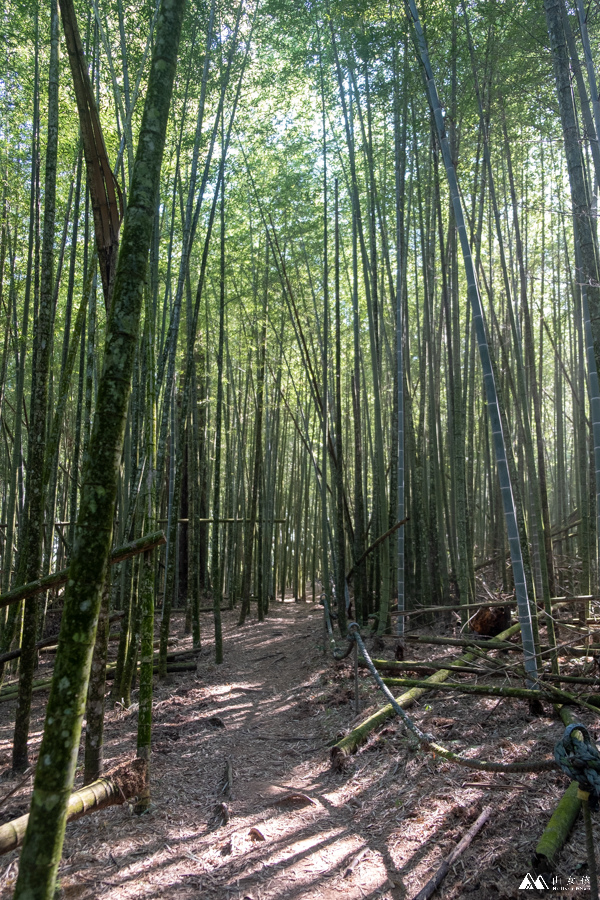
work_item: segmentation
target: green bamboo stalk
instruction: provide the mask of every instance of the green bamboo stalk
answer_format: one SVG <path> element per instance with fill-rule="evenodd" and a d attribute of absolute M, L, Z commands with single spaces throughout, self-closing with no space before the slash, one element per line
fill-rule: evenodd
<path fill-rule="evenodd" d="M 20 570 L 23 574 L 23 580 L 29 582 L 39 577 L 42 560 L 42 546 L 45 490 L 44 479 L 44 441 L 46 429 L 53 298 L 54 256 L 54 226 L 56 210 L 56 182 L 58 143 L 59 26 L 57 5 L 53 2 L 51 8 L 51 45 L 48 84 L 48 137 L 46 155 L 44 219 L 41 264 L 40 294 L 35 332 L 34 385 L 32 389 L 27 465 L 26 521 L 20 551 Z M 28 745 L 32 682 L 36 656 L 35 645 L 37 640 L 38 598 L 32 594 L 25 602 L 21 648 L 19 694 L 15 719 L 12 760 L 13 771 L 23 772 L 29 766 Z"/>
<path fill-rule="evenodd" d="M 414 30 L 414 35 L 417 52 L 423 67 L 428 97 L 432 110 L 446 172 L 454 214 L 461 244 L 474 325 L 476 332 L 483 372 L 488 413 L 491 424 L 497 468 L 510 551 L 521 629 L 526 670 L 533 680 L 537 675 L 534 637 L 519 534 L 517 526 L 514 500 L 507 465 L 504 435 L 502 429 L 496 388 L 490 360 L 482 306 L 472 256 L 466 231 L 462 205 L 444 122 L 444 118 L 436 87 L 426 42 L 414 0 L 406 0 L 405 6 Z"/>
<path fill-rule="evenodd" d="M 72 788 L 102 585 L 107 566 L 115 504 L 118 455 L 122 442 L 139 321 L 143 286 L 152 229 L 154 190 L 160 171 L 184 7 L 178 0 L 164 0 L 161 7 L 127 213 L 125 218 L 100 384 L 93 434 L 83 476 L 82 499 L 52 685 L 33 792 L 31 810 L 14 898 L 38 897 L 53 898 L 64 835 L 68 800 Z"/>

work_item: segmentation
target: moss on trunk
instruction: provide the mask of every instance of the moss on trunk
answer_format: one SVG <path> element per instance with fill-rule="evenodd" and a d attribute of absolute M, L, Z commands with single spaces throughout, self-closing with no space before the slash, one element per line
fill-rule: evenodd
<path fill-rule="evenodd" d="M 100 597 L 109 559 L 117 488 L 117 478 L 141 312 L 142 296 L 154 218 L 156 187 L 160 173 L 184 8 L 184 0 L 162 0 L 156 27 L 156 37 L 116 275 L 95 416 L 82 477 L 81 500 L 54 673 L 33 793 L 30 817 L 24 842 L 15 896 L 19 900 L 51 900 L 54 894 L 56 875 L 61 856 L 68 803 L 73 783 L 100 602 Z"/>

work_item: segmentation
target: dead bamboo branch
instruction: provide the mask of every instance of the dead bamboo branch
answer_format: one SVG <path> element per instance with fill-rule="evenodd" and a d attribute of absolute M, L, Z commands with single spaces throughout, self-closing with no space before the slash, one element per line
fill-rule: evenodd
<path fill-rule="evenodd" d="M 226 761 L 225 768 L 222 792 L 226 800 L 227 799 L 231 799 L 233 784 L 233 768 L 231 760 L 229 757 Z"/>
<path fill-rule="evenodd" d="M 0 799 L 0 807 L 2 807 L 14 794 L 18 792 L 21 787 L 28 781 L 32 774 L 33 769 L 34 768 L 30 766 L 23 775 L 23 776 L 17 783 L 13 788 Z"/>
<path fill-rule="evenodd" d="M 475 837 L 489 819 L 492 813 L 492 807 L 488 806 L 482 812 L 475 822 L 459 843 L 449 855 L 442 863 L 435 874 L 414 898 L 414 900 L 428 900 L 437 889 L 445 878 L 452 866 L 472 842 Z"/>

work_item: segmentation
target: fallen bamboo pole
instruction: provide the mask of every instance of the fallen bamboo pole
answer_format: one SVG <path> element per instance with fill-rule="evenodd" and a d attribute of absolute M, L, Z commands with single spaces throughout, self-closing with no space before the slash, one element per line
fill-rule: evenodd
<path fill-rule="evenodd" d="M 36 643 L 36 650 L 44 649 L 55 648 L 58 642 L 58 634 L 42 639 Z M 4 663 L 19 658 L 21 654 L 21 649 L 17 649 L 0 655 L 0 663 Z M 111 615 L 109 621 L 112 622 L 121 618 L 125 615 L 122 611 Z M 120 632 L 114 632 L 108 637 L 120 636 Z"/>
<path fill-rule="evenodd" d="M 64 569 L 18 587 L 0 595 L 0 609 L 20 600 L 53 588 L 66 584 L 70 569 Z M 166 538 L 163 531 L 157 531 L 120 547 L 112 551 L 109 562 L 113 565 L 166 543 Z"/>
<path fill-rule="evenodd" d="M 372 662 L 379 671 L 391 673 L 409 671 L 422 672 L 430 674 L 440 670 L 450 668 L 454 671 L 467 674 L 475 674 L 482 675 L 495 674 L 495 670 L 485 670 L 474 666 L 453 664 L 451 665 L 447 662 L 402 661 L 396 661 L 380 659 L 373 659 Z M 359 664 L 362 668 L 367 667 L 363 657 L 359 657 Z M 501 671 L 501 675 L 505 676 L 505 672 Z"/>
<path fill-rule="evenodd" d="M 546 690 L 532 689 L 494 685 L 484 685 L 455 682 L 446 682 L 435 686 L 434 690 L 447 691 L 457 691 L 467 694 L 480 696 L 501 697 L 530 700 L 542 700 L 552 703 L 560 702 L 579 706 L 600 715 L 600 708 L 588 703 L 573 695 L 548 685 Z M 432 689 L 428 680 L 398 677 L 381 679 L 389 687 L 404 687 Z"/>
<path fill-rule="evenodd" d="M 518 677 L 527 677 L 521 672 L 515 672 L 500 665 L 496 668 L 484 668 L 473 665 L 464 665 L 454 664 L 450 665 L 446 662 L 401 661 L 377 659 L 371 660 L 378 670 L 389 673 L 412 671 L 428 673 L 450 668 L 456 672 L 467 674 L 504 678 L 508 675 L 514 674 Z M 556 675 L 548 672 L 540 673 L 540 681 L 557 683 L 576 684 L 591 686 L 598 686 L 598 679 L 579 676 Z M 363 659 L 359 657 L 359 664 L 362 668 L 366 665 Z"/>
<path fill-rule="evenodd" d="M 391 704 L 387 704 L 358 725 L 347 735 L 331 747 L 330 753 L 332 766 L 336 768 L 342 768 L 344 758 L 355 752 L 369 735 L 395 714 Z M 472 653 L 465 653 L 455 660 L 449 662 L 449 668 L 440 670 L 425 680 L 429 687 L 423 688 L 412 688 L 396 699 L 397 704 L 404 709 L 409 707 L 429 690 L 435 689 L 435 685 L 444 682 L 452 672 L 451 666 L 452 662 L 460 664 L 473 661 L 474 657 Z M 516 623 L 497 637 L 501 640 L 506 640 L 520 631 L 520 624 Z"/>
<path fill-rule="evenodd" d="M 71 821 L 94 811 L 114 805 L 119 805 L 138 795 L 146 784 L 147 776 L 147 762 L 141 759 L 135 759 L 119 766 L 99 779 L 73 793 L 69 800 L 67 810 L 67 821 Z M 23 841 L 29 818 L 29 813 L 0 826 L 0 854 L 4 854 L 18 847 Z"/>
<path fill-rule="evenodd" d="M 167 668 L 167 674 L 176 674 L 189 671 L 196 671 L 197 667 L 196 663 L 182 661 L 168 661 Z M 17 698 L 18 694 L 18 682 L 12 682 L 0 690 L 0 702 L 8 702 Z M 33 694 L 50 689 L 52 677 L 47 678 L 34 681 L 32 690 Z M 114 676 L 116 669 L 116 665 L 114 664 L 106 668 L 106 679 L 111 680 Z M 158 673 L 158 661 L 153 666 L 153 674 Z M 156 661 L 159 658 L 155 656 Z"/>
<path fill-rule="evenodd" d="M 485 641 L 476 639 L 460 638 L 452 638 L 437 636 L 405 635 L 404 640 L 413 643 L 460 647 L 469 648 L 474 647 L 486 650 L 503 650 L 518 651 L 522 652 L 523 648 L 520 644 L 514 644 L 501 639 L 500 635 Z"/>

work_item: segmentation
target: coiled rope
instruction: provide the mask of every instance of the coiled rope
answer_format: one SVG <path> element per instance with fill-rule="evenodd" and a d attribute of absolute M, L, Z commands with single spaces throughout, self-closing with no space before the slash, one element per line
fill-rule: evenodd
<path fill-rule="evenodd" d="M 567 727 L 561 740 L 554 747 L 554 757 L 559 767 L 573 780 L 577 782 L 581 790 L 589 794 L 590 808 L 594 810 L 598 808 L 600 795 L 600 754 L 591 737 L 586 727 L 579 723 L 574 723 Z M 574 739 L 574 731 L 579 731 L 583 739 Z"/>
<path fill-rule="evenodd" d="M 557 764 L 570 778 L 578 783 L 578 797 L 581 801 L 586 835 L 586 846 L 592 898 L 598 898 L 598 876 L 596 862 L 592 821 L 590 811 L 598 808 L 600 793 L 600 755 L 585 726 L 579 723 L 573 723 L 567 727 L 561 740 L 555 745 L 554 754 Z M 575 739 L 574 732 L 578 732 L 582 736 Z"/>

